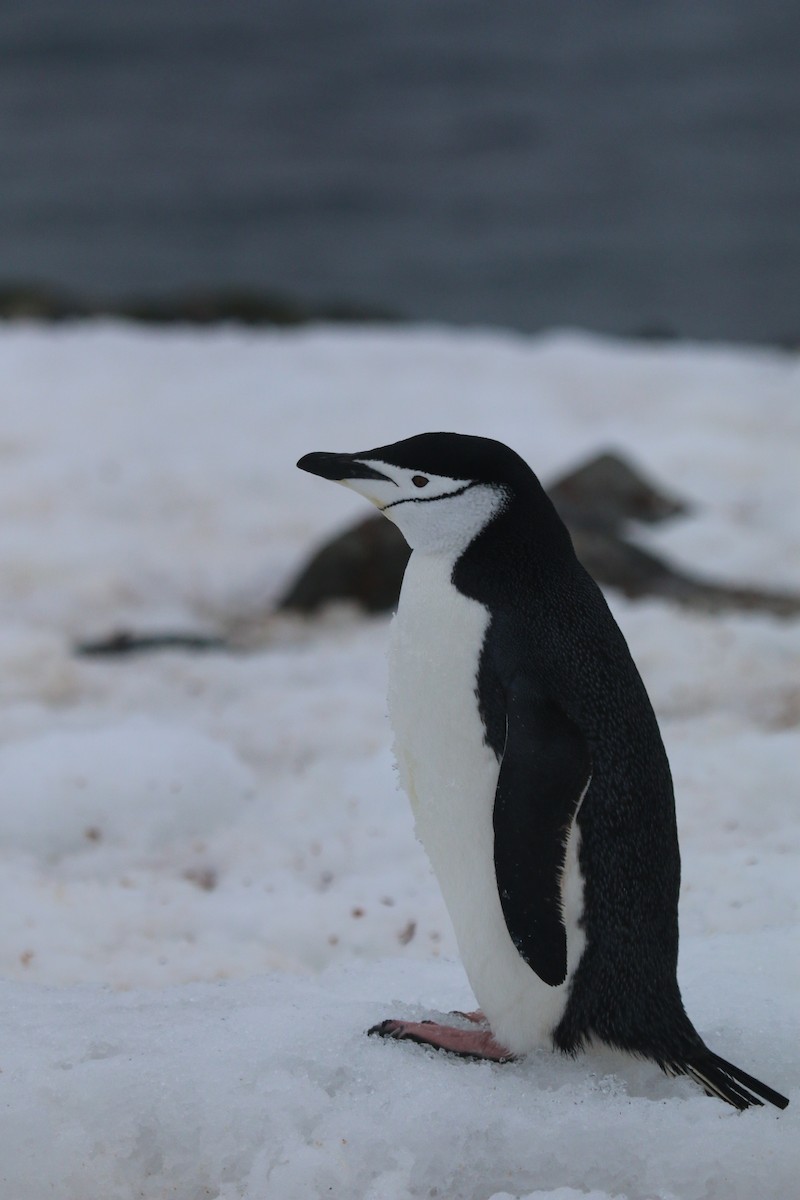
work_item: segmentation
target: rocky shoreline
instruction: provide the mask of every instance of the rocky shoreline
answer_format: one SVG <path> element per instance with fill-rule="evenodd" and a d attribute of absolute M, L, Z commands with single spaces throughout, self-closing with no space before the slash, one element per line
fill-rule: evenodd
<path fill-rule="evenodd" d="M 34 320 L 52 322 L 98 318 L 114 318 L 158 325 L 178 323 L 204 326 L 228 322 L 251 326 L 295 326 L 317 321 L 356 323 L 393 322 L 402 319 L 397 313 L 347 300 L 307 301 L 276 291 L 265 291 L 245 287 L 211 288 L 195 287 L 168 292 L 117 297 L 95 297 L 44 284 L 0 284 L 0 320 Z"/>

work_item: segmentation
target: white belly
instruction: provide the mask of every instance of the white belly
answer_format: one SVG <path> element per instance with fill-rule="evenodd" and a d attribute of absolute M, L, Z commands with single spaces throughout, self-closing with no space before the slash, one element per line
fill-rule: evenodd
<path fill-rule="evenodd" d="M 486 608 L 458 592 L 450 582 L 453 559 L 414 552 L 409 560 L 390 641 L 389 712 L 395 736 L 395 752 L 401 783 L 412 804 L 418 834 L 430 858 L 451 917 L 468 979 L 496 1037 L 515 1054 L 548 1044 L 565 1006 L 570 978 L 583 950 L 584 936 L 577 923 L 582 907 L 582 888 L 577 866 L 577 830 L 570 839 L 562 893 L 568 941 L 568 976 L 564 984 L 554 989 L 543 983 L 520 956 L 509 935 L 501 909 L 494 868 L 493 805 L 500 766 L 485 742 L 476 689 L 479 656 L 489 619 Z"/>

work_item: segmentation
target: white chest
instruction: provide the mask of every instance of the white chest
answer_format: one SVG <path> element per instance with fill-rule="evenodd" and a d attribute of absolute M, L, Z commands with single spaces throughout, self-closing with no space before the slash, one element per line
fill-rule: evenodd
<path fill-rule="evenodd" d="M 546 1043 L 565 1005 L 567 984 L 555 989 L 543 984 L 520 957 L 508 933 L 500 903 L 494 866 L 493 807 L 499 769 L 497 759 L 485 742 L 476 688 L 480 655 L 490 618 L 486 608 L 458 592 L 451 583 L 453 558 L 416 553 L 409 559 L 391 639 L 389 682 L 389 711 L 395 737 L 395 752 L 401 784 L 411 800 L 418 833 L 436 873 L 454 928 L 470 983 L 498 1038 L 517 1054 Z M 584 944 L 576 923 L 581 907 L 580 887 L 575 895 L 577 839 L 572 837 L 568 848 L 565 899 L 570 966 L 573 970 Z"/>
<path fill-rule="evenodd" d="M 452 820 L 464 810 L 464 788 L 472 795 L 478 788 L 485 799 L 486 772 L 498 776 L 496 758 L 484 743 L 476 689 L 478 664 L 489 618 L 486 608 L 459 593 L 450 582 L 453 566 L 452 558 L 413 553 L 405 575 L 397 616 L 392 629 L 389 682 L 389 712 L 395 735 L 395 750 L 402 783 L 412 803 L 422 841 L 437 837 L 440 825 L 452 831 Z"/>

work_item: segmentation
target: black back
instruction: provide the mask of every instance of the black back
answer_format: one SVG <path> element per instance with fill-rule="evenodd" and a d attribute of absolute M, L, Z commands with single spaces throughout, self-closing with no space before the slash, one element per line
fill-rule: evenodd
<path fill-rule="evenodd" d="M 521 672 L 581 731 L 589 750 L 593 777 L 576 819 L 581 837 L 579 862 L 584 879 L 584 926 L 587 942 L 555 1040 L 562 1049 L 575 1050 L 593 1033 L 608 1043 L 667 1062 L 701 1044 L 683 1009 L 676 977 L 680 864 L 671 774 L 655 715 L 625 640 L 597 586 L 576 559 L 568 532 L 532 471 L 528 468 L 509 485 L 507 505 L 464 552 L 454 568 L 453 584 L 464 594 L 484 604 L 492 615 L 480 661 L 478 693 L 488 743 L 500 758 L 506 734 L 506 681 Z"/>

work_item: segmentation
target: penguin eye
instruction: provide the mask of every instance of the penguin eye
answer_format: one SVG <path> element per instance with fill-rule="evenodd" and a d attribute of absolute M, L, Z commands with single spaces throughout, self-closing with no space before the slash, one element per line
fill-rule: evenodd
<path fill-rule="evenodd" d="M 412 477 L 412 482 L 416 487 L 421 488 L 426 486 L 429 482 L 428 478 L 422 475 L 417 474 Z"/>

